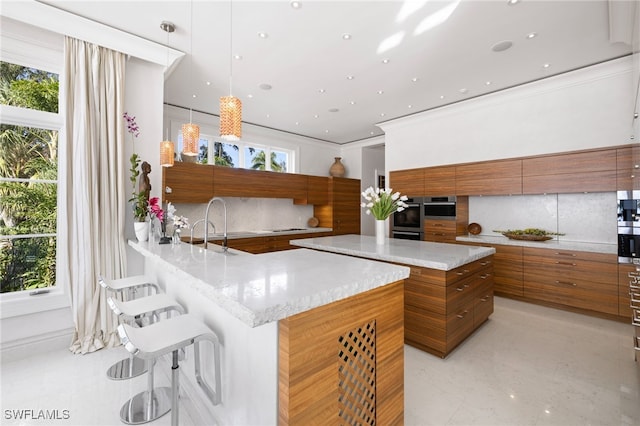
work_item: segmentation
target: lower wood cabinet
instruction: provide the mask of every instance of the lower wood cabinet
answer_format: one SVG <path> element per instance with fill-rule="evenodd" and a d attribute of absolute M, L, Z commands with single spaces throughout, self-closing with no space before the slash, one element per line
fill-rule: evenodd
<path fill-rule="evenodd" d="M 432 242 L 455 243 L 456 241 L 456 220 L 446 220 L 426 219 L 424 222 L 424 235 L 423 240 Z"/>
<path fill-rule="evenodd" d="M 630 293 L 630 280 L 629 273 L 636 273 L 636 265 L 632 264 L 618 264 L 618 296 L 619 316 L 627 318 L 630 322 L 632 319 L 632 313 Z"/>
<path fill-rule="evenodd" d="M 615 315 L 619 314 L 618 266 L 617 261 L 617 255 L 587 252 L 523 247 L 523 262 L 524 296 L 528 298 L 596 312 Z"/>
<path fill-rule="evenodd" d="M 405 343 L 441 357 L 445 357 L 488 318 L 493 313 L 493 255 L 449 271 L 443 271 L 412 266 L 410 276 L 405 282 Z"/>
<path fill-rule="evenodd" d="M 228 247 L 234 249 L 254 254 L 265 253 L 300 248 L 290 244 L 290 240 L 296 239 L 311 238 L 331 235 L 331 231 L 324 233 L 289 234 L 283 235 L 274 235 L 239 238 L 228 239 Z M 222 239 L 214 239 L 210 243 L 221 245 Z"/>

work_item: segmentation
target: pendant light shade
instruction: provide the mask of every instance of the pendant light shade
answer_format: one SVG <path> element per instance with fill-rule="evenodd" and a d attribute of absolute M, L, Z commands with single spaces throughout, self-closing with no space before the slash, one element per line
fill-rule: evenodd
<path fill-rule="evenodd" d="M 182 124 L 183 148 L 182 153 L 185 155 L 194 156 L 198 155 L 198 147 L 200 131 L 200 127 L 194 123 Z"/>
<path fill-rule="evenodd" d="M 174 165 L 174 142 L 167 140 L 160 142 L 160 165 L 163 167 L 170 167 Z"/>
<path fill-rule="evenodd" d="M 226 140 L 235 141 L 239 140 L 242 135 L 241 129 L 242 113 L 242 104 L 239 98 L 232 96 L 224 96 L 220 98 L 220 137 Z"/>

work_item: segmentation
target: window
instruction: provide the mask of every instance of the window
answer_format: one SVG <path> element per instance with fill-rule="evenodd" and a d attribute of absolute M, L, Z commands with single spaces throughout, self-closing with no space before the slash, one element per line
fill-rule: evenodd
<path fill-rule="evenodd" d="M 3 114 L 0 124 L 0 294 L 55 286 L 56 281 L 56 235 L 58 143 L 58 75 L 47 71 L 10 63 L 2 61 L 0 65 L 0 104 L 10 107 L 10 114 Z M 49 113 L 51 127 L 45 127 L 47 121 L 38 111 Z M 5 122 L 8 117 L 11 123 Z"/>

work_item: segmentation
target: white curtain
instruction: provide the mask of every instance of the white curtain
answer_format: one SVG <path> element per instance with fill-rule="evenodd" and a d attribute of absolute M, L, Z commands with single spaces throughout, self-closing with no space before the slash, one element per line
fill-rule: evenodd
<path fill-rule="evenodd" d="M 119 344 L 116 332 L 117 320 L 106 304 L 106 297 L 98 285 L 96 278 L 98 273 L 114 278 L 122 277 L 126 270 L 126 261 L 124 228 L 126 203 L 125 178 L 122 173 L 124 161 L 124 82 L 126 58 L 124 54 L 66 36 L 65 41 L 65 93 L 66 123 L 65 130 L 66 158 L 60 171 L 65 201 L 59 224 L 61 228 L 61 258 L 67 261 L 60 278 L 70 284 L 71 306 L 76 328 L 70 351 L 83 354 Z"/>

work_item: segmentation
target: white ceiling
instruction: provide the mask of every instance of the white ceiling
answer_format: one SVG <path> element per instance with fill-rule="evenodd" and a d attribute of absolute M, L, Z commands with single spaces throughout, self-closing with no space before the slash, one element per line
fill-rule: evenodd
<path fill-rule="evenodd" d="M 506 0 L 344 1 L 301 0 L 301 7 L 296 9 L 287 1 L 112 1 L 99 0 L 87 1 L 48 0 L 46 3 L 147 39 L 170 46 L 187 54 L 167 80 L 166 103 L 218 115 L 219 97 L 230 94 L 229 74 L 232 65 L 232 93 L 243 101 L 243 121 L 340 144 L 361 140 L 383 133 L 375 124 L 558 74 L 629 54 L 633 50 L 629 44 L 609 41 L 609 2 L 605 0 L 523 0 L 511 6 Z M 392 36 L 401 37 L 399 44 L 379 53 L 381 43 Z M 417 34 L 422 24 L 449 14 L 447 20 Z M 513 47 L 501 52 L 492 52 L 492 45 L 509 40 Z M 177 30 L 169 35 L 160 29 L 161 21 L 171 21 Z M 401 19 L 400 14 L 408 6 L 416 6 L 414 11 Z M 631 4 L 637 0 L 611 0 L 615 3 Z M 267 32 L 268 38 L 260 38 L 258 32 Z M 271 90 L 260 89 L 263 84 L 271 85 Z M 343 34 L 351 34 L 351 40 L 343 40 Z M 231 53 L 243 57 L 231 61 Z M 527 39 L 533 31 L 537 37 Z"/>

